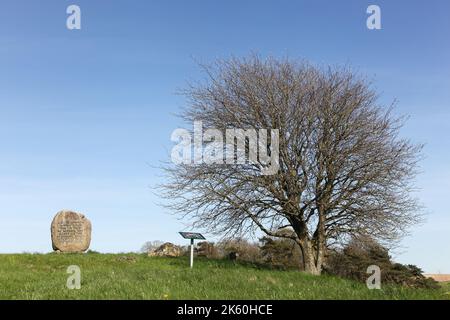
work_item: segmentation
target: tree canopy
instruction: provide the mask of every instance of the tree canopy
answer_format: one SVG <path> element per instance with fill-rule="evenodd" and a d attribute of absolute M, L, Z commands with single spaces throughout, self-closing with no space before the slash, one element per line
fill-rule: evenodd
<path fill-rule="evenodd" d="M 204 68 L 208 79 L 203 83 L 191 85 L 184 92 L 188 99 L 188 105 L 180 115 L 187 123 L 201 122 L 204 128 L 224 132 L 228 129 L 244 129 L 244 135 L 252 130 L 277 130 L 277 137 L 271 136 L 263 141 L 272 157 L 277 151 L 277 170 L 272 174 L 261 174 L 267 163 L 258 157 L 257 161 L 232 164 L 226 163 L 194 162 L 173 164 L 166 167 L 168 181 L 164 186 L 164 196 L 170 199 L 168 206 L 178 214 L 192 218 L 195 225 L 223 235 L 240 235 L 259 230 L 270 236 L 293 239 L 302 251 L 305 271 L 320 274 L 327 248 L 344 243 L 353 236 L 367 235 L 384 242 L 394 241 L 405 234 L 409 227 L 420 220 L 419 205 L 411 193 L 422 146 L 414 144 L 398 135 L 404 119 L 392 116 L 392 106 L 385 107 L 379 104 L 377 94 L 368 81 L 348 68 L 334 67 L 319 67 L 306 62 L 272 58 L 264 59 L 254 56 L 245 59 L 222 60 Z M 240 144 L 234 140 L 225 142 L 224 149 L 236 151 Z M 241 152 L 250 152 L 250 137 L 246 135 Z M 275 140 L 279 150 L 271 149 Z M 205 148 L 212 140 L 201 142 Z M 294 232 L 278 232 L 283 229 L 288 229 Z"/>

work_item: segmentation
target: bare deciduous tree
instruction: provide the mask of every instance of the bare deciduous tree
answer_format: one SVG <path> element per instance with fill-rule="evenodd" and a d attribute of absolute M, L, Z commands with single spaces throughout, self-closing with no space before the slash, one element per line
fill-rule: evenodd
<path fill-rule="evenodd" d="M 394 241 L 406 233 L 409 226 L 420 221 L 418 202 L 411 193 L 422 146 L 413 144 L 398 135 L 404 120 L 392 116 L 392 107 L 386 108 L 378 104 L 376 93 L 365 79 L 345 68 L 319 68 L 308 63 L 289 60 L 264 59 L 254 56 L 247 59 L 232 59 L 218 62 L 205 68 L 209 80 L 202 84 L 191 85 L 185 92 L 189 100 L 189 106 L 180 114 L 186 122 L 202 121 L 204 127 L 222 130 L 229 128 L 256 129 L 279 129 L 279 171 L 273 175 L 261 175 L 262 164 L 225 165 L 221 164 L 192 164 L 170 165 L 166 168 L 169 180 L 164 186 L 164 194 L 170 201 L 169 207 L 179 214 L 193 219 L 193 224 L 221 234 L 232 235 L 243 234 L 259 230 L 270 236 L 294 239 L 302 251 L 305 271 L 320 275 L 327 248 L 343 243 L 353 236 L 368 235 L 382 241 Z M 294 232 L 278 232 L 287 227 Z"/>
<path fill-rule="evenodd" d="M 148 253 L 153 251 L 160 247 L 164 242 L 163 241 L 155 240 L 153 241 L 149 241 L 145 242 L 143 246 L 141 248 L 140 252 L 144 253 Z"/>

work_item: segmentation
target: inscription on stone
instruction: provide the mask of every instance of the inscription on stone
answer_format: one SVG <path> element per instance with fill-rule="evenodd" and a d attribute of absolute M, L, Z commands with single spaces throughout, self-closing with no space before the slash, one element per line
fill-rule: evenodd
<path fill-rule="evenodd" d="M 72 221 L 70 224 L 61 222 L 58 224 L 57 231 L 57 237 L 62 243 L 78 242 L 82 241 L 83 231 L 83 223 L 80 221 Z"/>
<path fill-rule="evenodd" d="M 91 223 L 84 215 L 71 211 L 60 211 L 54 218 L 51 226 L 52 246 L 55 251 L 68 252 L 84 252 L 89 248 L 91 237 Z"/>

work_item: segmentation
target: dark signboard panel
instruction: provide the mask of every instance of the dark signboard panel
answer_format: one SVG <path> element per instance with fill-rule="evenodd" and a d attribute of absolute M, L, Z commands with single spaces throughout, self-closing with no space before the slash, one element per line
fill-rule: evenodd
<path fill-rule="evenodd" d="M 182 237 L 186 239 L 193 239 L 200 240 L 204 240 L 206 239 L 203 235 L 199 233 L 189 232 L 179 232 Z"/>

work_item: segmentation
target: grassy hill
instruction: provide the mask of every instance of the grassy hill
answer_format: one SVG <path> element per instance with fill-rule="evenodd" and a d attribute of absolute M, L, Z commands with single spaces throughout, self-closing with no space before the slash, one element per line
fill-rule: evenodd
<path fill-rule="evenodd" d="M 188 258 L 151 258 L 144 255 L 130 254 L 16 254 L 12 255 L 0 255 L 0 299 L 450 299 L 450 286 L 446 285 L 439 290 L 430 290 L 408 289 L 384 285 L 381 290 L 368 290 L 364 284 L 328 276 L 311 276 L 295 271 L 272 270 L 243 264 L 237 264 L 227 261 L 196 259 L 194 269 L 188 269 Z M 80 290 L 70 290 L 66 288 L 67 275 L 66 271 L 69 265 L 79 265 L 82 273 L 82 286 Z"/>

